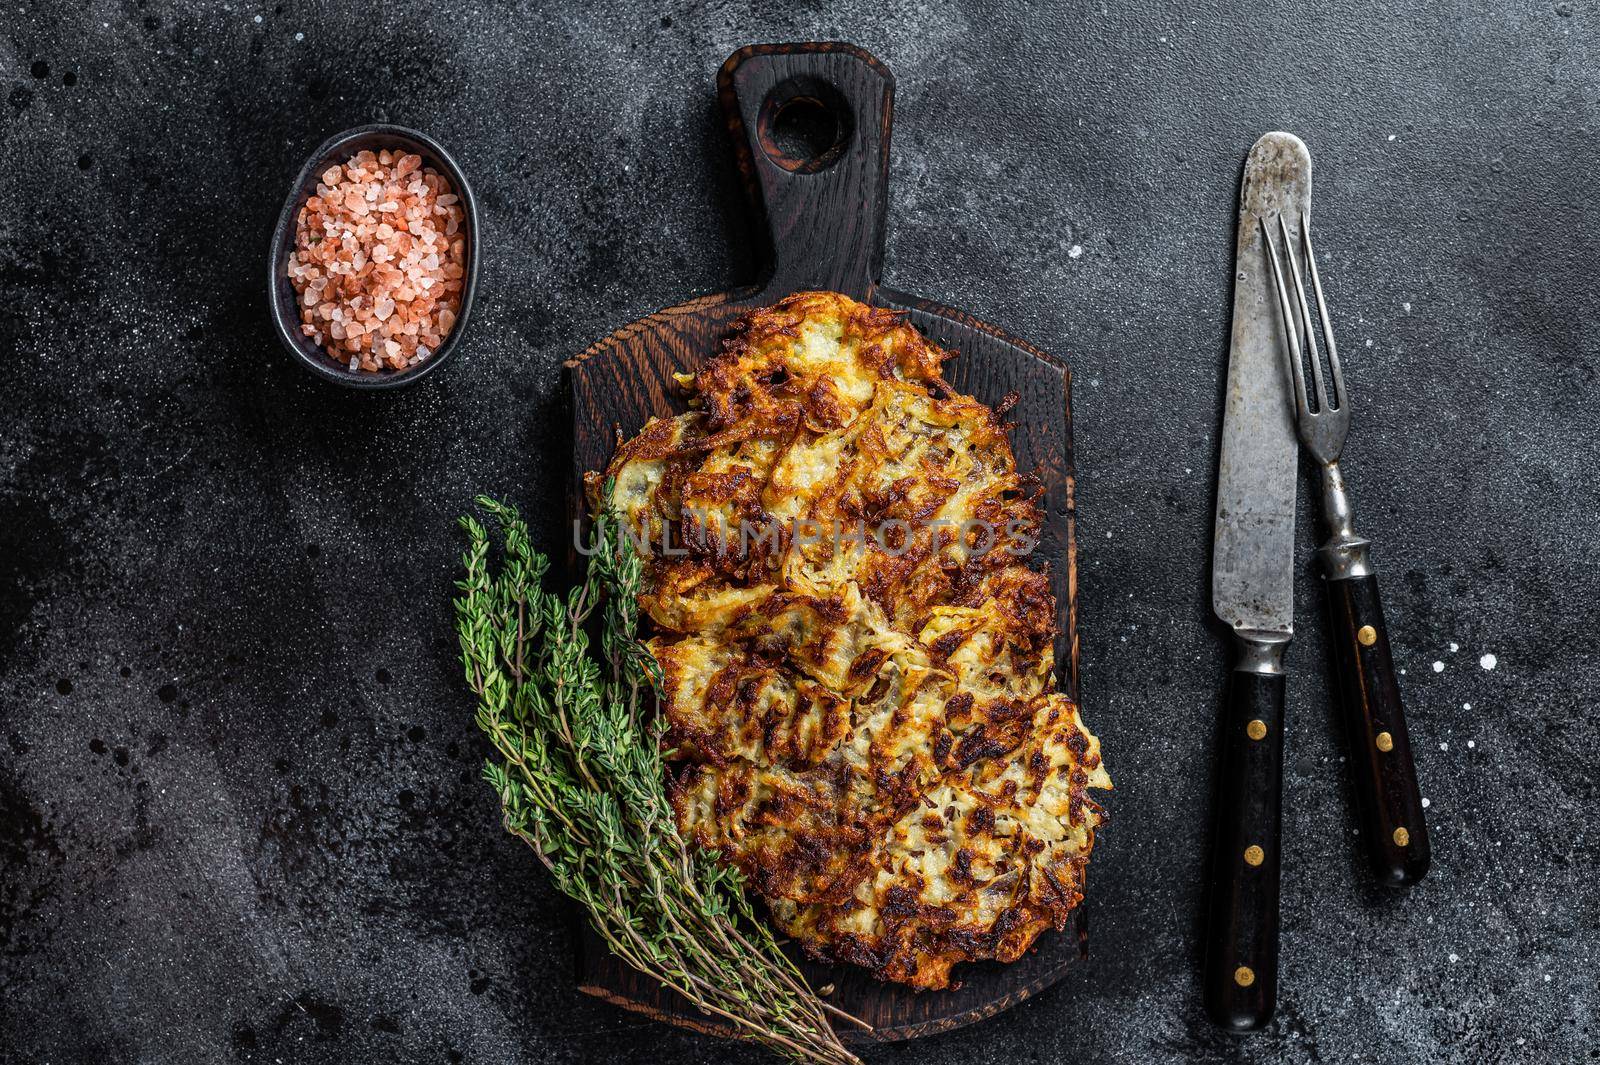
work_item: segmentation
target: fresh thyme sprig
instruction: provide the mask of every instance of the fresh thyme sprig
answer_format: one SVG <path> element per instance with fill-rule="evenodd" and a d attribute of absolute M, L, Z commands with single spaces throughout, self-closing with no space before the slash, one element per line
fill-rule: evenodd
<path fill-rule="evenodd" d="M 483 773 L 500 798 L 505 829 L 531 846 L 563 892 L 584 906 L 597 933 L 624 962 L 663 983 L 743 1035 L 798 1061 L 845 1065 L 860 1062 L 838 1039 L 829 1018 L 861 1023 L 822 1001 L 777 946 L 768 928 L 754 917 L 740 872 L 688 844 L 679 832 L 665 790 L 661 726 L 655 710 L 659 667 L 637 639 L 641 560 L 609 509 L 596 520 L 586 578 L 565 596 L 543 590 L 548 559 L 532 548 L 526 524 L 511 505 L 480 496 L 476 503 L 497 524 L 503 544 L 497 573 L 491 573 L 491 536 L 472 515 L 459 519 L 468 539 L 454 608 L 467 683 L 478 699 L 477 722 L 496 750 Z M 600 610 L 599 660 L 592 652 L 587 623 Z"/>

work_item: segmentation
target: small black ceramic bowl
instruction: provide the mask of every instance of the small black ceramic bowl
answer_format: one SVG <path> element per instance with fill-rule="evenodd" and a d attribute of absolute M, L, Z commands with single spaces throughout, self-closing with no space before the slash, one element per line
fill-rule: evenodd
<path fill-rule="evenodd" d="M 295 181 L 276 226 L 271 246 L 268 283 L 270 309 L 276 332 L 288 351 L 311 373 L 335 384 L 358 389 L 388 389 L 414 383 L 443 365 L 456 351 L 469 321 L 478 272 L 479 254 L 477 203 L 470 184 L 451 156 L 434 140 L 421 132 L 395 125 L 375 124 L 352 128 L 325 141 L 311 155 Z M 463 206 L 466 259 L 460 307 L 453 328 L 434 353 L 418 364 L 401 370 L 350 371 L 302 333 L 298 297 L 287 274 L 288 259 L 294 247 L 296 222 L 300 210 L 314 192 L 321 174 L 334 164 L 342 164 L 361 151 L 398 150 L 421 156 L 424 165 L 447 179 Z"/>

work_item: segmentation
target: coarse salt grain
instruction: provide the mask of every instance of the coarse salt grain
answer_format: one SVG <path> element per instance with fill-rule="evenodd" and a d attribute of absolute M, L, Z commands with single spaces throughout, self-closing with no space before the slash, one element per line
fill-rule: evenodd
<path fill-rule="evenodd" d="M 342 166 L 329 166 L 297 217 L 296 246 L 285 269 L 300 298 L 301 331 L 353 372 L 406 368 L 429 358 L 457 322 L 465 277 L 465 243 L 458 235 L 465 212 L 446 179 L 422 164 L 421 156 L 386 150 L 360 152 Z"/>

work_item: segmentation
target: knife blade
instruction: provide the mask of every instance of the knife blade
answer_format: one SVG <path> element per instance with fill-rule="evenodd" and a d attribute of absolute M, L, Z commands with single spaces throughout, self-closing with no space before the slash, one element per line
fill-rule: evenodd
<path fill-rule="evenodd" d="M 1274 1014 L 1277 982 L 1282 737 L 1285 684 L 1282 655 L 1293 634 L 1294 527 L 1298 445 L 1291 414 L 1289 368 L 1282 354 L 1280 326 L 1259 224 L 1280 214 L 1294 223 L 1310 206 L 1311 160 L 1304 142 L 1290 134 L 1275 131 L 1260 138 L 1249 152 L 1242 180 L 1236 242 L 1234 306 L 1218 473 L 1212 566 L 1213 611 L 1233 632 L 1236 655 L 1224 707 L 1210 891 L 1211 905 L 1203 985 L 1208 1012 L 1219 1025 L 1240 1032 L 1264 1027 Z"/>
<path fill-rule="evenodd" d="M 1292 415 L 1292 384 L 1282 352 L 1279 318 L 1258 220 L 1281 215 L 1294 222 L 1310 207 L 1311 161 L 1305 143 L 1289 133 L 1267 133 L 1252 147 L 1243 177 L 1236 244 L 1234 308 L 1218 478 L 1213 557 L 1213 610 L 1234 631 L 1292 635 L 1294 527 L 1298 446 Z"/>

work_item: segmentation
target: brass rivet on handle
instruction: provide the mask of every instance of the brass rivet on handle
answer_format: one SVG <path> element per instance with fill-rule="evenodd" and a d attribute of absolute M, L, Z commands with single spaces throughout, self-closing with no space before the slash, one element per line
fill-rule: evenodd
<path fill-rule="evenodd" d="M 1379 751 L 1386 753 L 1392 751 L 1394 745 L 1392 735 L 1388 731 L 1384 731 L 1377 734 L 1375 738 L 1375 745 Z"/>
<path fill-rule="evenodd" d="M 1251 866 L 1260 866 L 1264 860 L 1264 851 L 1259 845 L 1250 845 L 1244 852 L 1244 860 Z"/>
<path fill-rule="evenodd" d="M 1370 625 L 1365 625 L 1358 630 L 1357 637 L 1358 641 L 1364 646 L 1371 646 L 1375 643 L 1377 636 L 1376 630 Z"/>
<path fill-rule="evenodd" d="M 1393 839 L 1397 846 L 1406 847 L 1410 841 L 1409 831 L 1404 827 L 1399 827 L 1394 830 Z"/>
<path fill-rule="evenodd" d="M 1237 985 L 1241 987 L 1249 987 L 1254 983 L 1255 975 L 1253 971 L 1247 966 L 1240 966 L 1235 970 L 1234 979 Z"/>
<path fill-rule="evenodd" d="M 1267 735 L 1267 727 L 1264 721 L 1260 719 L 1253 719 L 1247 725 L 1247 734 L 1251 740 L 1259 741 Z"/>

